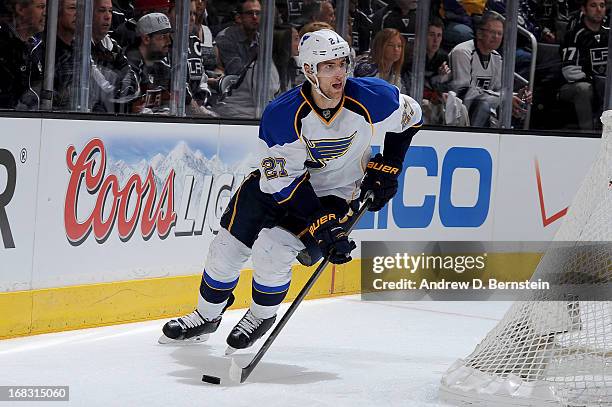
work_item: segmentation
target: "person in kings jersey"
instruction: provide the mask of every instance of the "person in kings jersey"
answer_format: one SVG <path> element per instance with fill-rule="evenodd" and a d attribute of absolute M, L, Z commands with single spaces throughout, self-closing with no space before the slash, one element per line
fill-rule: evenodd
<path fill-rule="evenodd" d="M 250 256 L 253 264 L 252 301 L 246 314 L 231 331 L 227 339 L 229 352 L 249 347 L 269 330 L 276 318 L 276 313 L 290 286 L 292 265 L 299 253 L 308 253 L 308 266 L 328 255 L 331 263 L 342 264 L 351 260 L 350 252 L 357 246 L 347 236 L 343 222 L 369 190 L 374 193 L 369 211 L 379 211 L 396 193 L 406 151 L 422 123 L 421 107 L 414 99 L 400 93 L 398 88 L 378 78 L 348 78 L 350 49 L 346 41 L 332 30 L 324 29 L 303 35 L 299 45 L 299 59 L 308 81 L 280 96 L 269 104 L 262 115 L 259 131 L 259 168 L 247 176 L 230 201 L 221 219 L 222 227 L 210 246 L 199 291 L 197 308 L 188 315 L 171 320 L 164 325 L 160 343 L 203 340 L 218 328 L 223 312 L 235 301 L 231 291 L 237 286 L 240 271 Z M 383 152 L 372 157 L 371 140 L 375 133 L 385 135 Z"/>

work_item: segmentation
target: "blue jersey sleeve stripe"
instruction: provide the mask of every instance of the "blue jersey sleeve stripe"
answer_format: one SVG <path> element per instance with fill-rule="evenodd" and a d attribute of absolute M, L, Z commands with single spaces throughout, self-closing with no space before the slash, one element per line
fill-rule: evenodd
<path fill-rule="evenodd" d="M 253 289 L 261 293 L 268 294 L 277 294 L 285 292 L 289 289 L 291 281 L 283 285 L 279 286 L 268 286 L 261 284 L 258 283 L 254 280 L 253 279 L 252 284 Z"/>
<path fill-rule="evenodd" d="M 279 191 L 280 192 L 273 193 L 273 198 L 280 204 L 281 204 L 289 200 L 293 195 L 302 182 L 303 182 L 309 178 L 307 171 L 298 178 L 294 179 L 292 183 Z"/>
<path fill-rule="evenodd" d="M 211 277 L 204 271 L 203 275 L 203 279 L 206 284 L 207 285 L 211 288 L 218 290 L 231 290 L 235 288 L 237 284 L 239 279 L 237 277 L 234 281 L 228 282 L 223 282 L 216 280 Z"/>

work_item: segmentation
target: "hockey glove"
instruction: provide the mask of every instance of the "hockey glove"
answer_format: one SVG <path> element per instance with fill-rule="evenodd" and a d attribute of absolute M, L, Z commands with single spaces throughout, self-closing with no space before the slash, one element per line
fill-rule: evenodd
<path fill-rule="evenodd" d="M 401 166 L 396 162 L 385 160 L 380 153 L 371 159 L 367 166 L 366 173 L 361 185 L 360 201 L 363 201 L 368 190 L 373 192 L 373 200 L 368 210 L 372 212 L 378 211 L 384 207 L 390 199 L 394 197 L 398 189 L 398 178 L 402 170 Z"/>
<path fill-rule="evenodd" d="M 338 222 L 337 217 L 334 213 L 319 212 L 313 217 L 313 221 L 309 227 L 309 231 L 314 237 L 324 256 L 329 256 L 329 261 L 334 264 L 342 264 L 352 260 L 350 252 L 357 247 L 354 242 L 349 240 L 344 228 Z"/>

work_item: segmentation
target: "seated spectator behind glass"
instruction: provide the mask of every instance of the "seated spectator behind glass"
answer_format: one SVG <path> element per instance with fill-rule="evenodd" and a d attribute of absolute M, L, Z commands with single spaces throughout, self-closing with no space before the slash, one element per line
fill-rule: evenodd
<path fill-rule="evenodd" d="M 281 93 L 297 85 L 296 79 L 299 75 L 299 70 L 296 58 L 298 54 L 299 36 L 298 32 L 293 26 L 288 26 L 275 29 L 274 33 L 273 48 L 273 60 L 279 75 Z"/>
<path fill-rule="evenodd" d="M 295 25 L 303 26 L 309 23 L 317 21 L 326 23 L 333 27 L 336 22 L 334 5 L 328 0 L 308 0 L 303 3 L 301 16 L 291 23 Z"/>
<path fill-rule="evenodd" d="M 169 19 L 165 14 L 157 13 L 151 13 L 139 18 L 137 25 L 137 32 L 140 36 L 138 43 L 127 49 L 126 53 L 128 60 L 138 79 L 141 92 L 140 97 L 132 103 L 131 111 L 135 113 L 154 114 L 168 114 L 170 109 L 171 67 L 167 61 L 171 40 L 170 34 L 172 30 Z"/>
<path fill-rule="evenodd" d="M 35 35 L 45 30 L 46 0 L 10 0 L 6 6 L 10 11 L 10 21 L 0 25 L 0 84 L 0 109 L 16 109 L 25 110 L 38 109 L 40 105 L 39 90 L 30 85 L 35 83 L 41 84 L 43 73 L 42 63 L 44 55 L 40 41 Z"/>
<path fill-rule="evenodd" d="M 581 130 L 594 130 L 594 119 L 599 117 L 603 105 L 607 63 L 608 37 L 609 29 L 603 26 L 606 9 L 605 0 L 583 0 L 581 9 L 583 15 L 582 22 L 575 23 L 573 29 L 567 32 L 560 48 L 563 63 L 562 74 L 567 83 L 562 86 L 559 93 L 559 98 L 563 101 L 573 104 L 578 118 L 578 125 Z"/>
<path fill-rule="evenodd" d="M 406 86 L 401 73 L 404 60 L 404 54 L 405 40 L 399 31 L 393 28 L 386 28 L 377 33 L 372 43 L 372 49 L 370 55 L 356 64 L 354 71 L 355 77 L 377 77 L 383 79 L 399 88 L 402 93 L 406 93 Z"/>
<path fill-rule="evenodd" d="M 456 45 L 474 38 L 473 21 L 472 17 L 482 15 L 484 12 L 487 0 L 442 0 L 440 11 L 440 15 L 446 23 L 444 39 L 443 40 L 445 48 L 450 49 Z"/>
<path fill-rule="evenodd" d="M 406 40 L 413 38 L 415 34 L 416 13 L 417 5 L 417 0 L 389 0 L 388 5 L 376 12 L 372 18 L 372 36 L 376 36 L 376 34 L 386 28 L 393 28 L 399 31 Z"/>
<path fill-rule="evenodd" d="M 121 47 L 126 48 L 135 44 L 139 37 L 136 31 L 137 21 L 143 16 L 150 13 L 160 13 L 167 14 L 170 6 L 170 0 L 135 0 L 133 16 L 116 28 L 111 35 L 112 38 L 116 40 Z"/>
<path fill-rule="evenodd" d="M 370 17 L 373 13 L 369 1 L 349 0 L 349 22 L 353 48 L 355 48 L 357 53 L 361 54 L 368 51 L 370 48 L 370 41 L 372 26 L 372 21 Z"/>
<path fill-rule="evenodd" d="M 471 125 L 475 127 L 490 127 L 497 124 L 497 109 L 500 103 L 500 96 L 502 69 L 502 56 L 496 51 L 502 43 L 504 25 L 502 16 L 494 12 L 485 12 L 477 27 L 476 38 L 457 45 L 449 54 L 451 63 L 452 73 L 451 89 L 461 98 L 468 110 Z M 513 99 L 513 115 L 518 118 L 524 114 L 523 102 L 531 103 L 531 95 L 523 89 L 519 92 L 524 95 L 524 100 L 515 95 Z"/>
<path fill-rule="evenodd" d="M 188 53 L 187 61 L 188 65 L 187 80 L 186 111 L 191 115 L 215 117 L 217 115 L 207 108 L 211 94 L 208 83 L 209 79 L 205 71 L 204 67 L 202 51 L 202 44 L 199 38 L 194 34 L 196 22 L 196 0 L 190 1 L 190 19 L 189 32 L 190 30 Z"/>
<path fill-rule="evenodd" d="M 195 22 L 193 34 L 197 36 L 201 44 L 201 50 L 204 69 L 208 71 L 214 71 L 217 66 L 217 50 L 214 42 L 212 33 L 207 24 L 207 13 L 206 8 L 207 4 L 207 0 L 195 0 L 196 9 Z"/>
<path fill-rule="evenodd" d="M 72 98 L 75 84 L 73 83 L 74 73 L 74 39 L 76 30 L 77 0 L 60 0 L 59 5 L 57 28 L 57 34 L 55 60 L 55 72 L 53 102 L 52 106 L 53 110 L 70 110 L 73 108 L 72 103 Z"/>
<path fill-rule="evenodd" d="M 138 81 L 128 62 L 123 50 L 108 34 L 111 25 L 112 15 L 112 0 L 94 0 L 93 5 L 92 37 L 91 54 L 92 63 L 91 70 L 91 75 L 93 82 L 90 92 L 90 110 L 100 112 L 127 112 L 129 102 L 138 96 Z"/>
<path fill-rule="evenodd" d="M 449 67 L 448 54 L 440 48 L 443 36 L 444 25 L 441 19 L 437 17 L 433 17 L 428 26 L 428 32 L 426 54 L 426 62 L 424 76 L 424 89 L 422 106 L 424 123 L 429 124 L 442 124 L 460 126 L 469 126 L 469 119 L 467 109 L 453 91 L 449 92 L 452 73 Z"/>
<path fill-rule="evenodd" d="M 233 86 L 231 95 L 215 105 L 213 109 L 222 117 L 233 118 L 256 118 L 258 91 L 257 73 L 260 65 L 257 60 L 258 41 L 259 37 L 256 31 L 250 41 L 246 34 L 259 25 L 259 14 L 260 6 L 258 1 L 246 1 L 240 8 L 244 11 L 239 18 L 241 23 L 235 26 L 229 27 L 220 33 L 217 39 L 221 58 L 225 66 L 225 75 L 231 74 L 236 75 L 237 81 Z M 279 75 L 274 63 L 271 63 L 269 94 L 272 100 L 280 88 Z M 231 44 L 232 50 L 228 54 L 227 50 L 230 45 L 228 42 L 232 37 L 237 41 Z M 240 67 L 241 62 L 247 60 L 246 66 Z M 219 37 L 224 37 L 221 42 Z"/>
<path fill-rule="evenodd" d="M 220 64 L 219 68 L 223 70 L 226 75 L 238 75 L 256 58 L 259 44 L 259 33 L 258 31 L 260 19 L 261 7 L 259 0 L 244 0 L 239 5 L 237 23 L 228 27 L 220 32 L 215 39 L 217 44 L 220 60 Z"/>
<path fill-rule="evenodd" d="M 541 29 L 539 41 L 547 43 L 558 43 L 564 38 L 570 18 L 570 14 L 579 9 L 580 5 L 574 4 L 574 0 L 541 0 L 536 10 L 536 20 L 540 23 Z"/>

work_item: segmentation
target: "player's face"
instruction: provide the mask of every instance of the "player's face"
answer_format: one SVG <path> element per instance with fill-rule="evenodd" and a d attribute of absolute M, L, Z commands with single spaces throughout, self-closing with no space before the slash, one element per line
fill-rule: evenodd
<path fill-rule="evenodd" d="M 435 26 L 431 25 L 428 29 L 427 46 L 427 52 L 432 54 L 438 51 L 440 47 L 443 35 L 442 28 Z"/>
<path fill-rule="evenodd" d="M 399 35 L 392 37 L 387 42 L 384 49 L 383 53 L 383 57 L 385 61 L 390 64 L 394 63 L 400 59 L 402 55 L 403 51 L 403 44 Z"/>
<path fill-rule="evenodd" d="M 586 5 L 581 8 L 584 14 L 586 19 L 593 23 L 597 24 L 601 24 L 605 16 L 606 9 L 605 0 L 589 0 Z"/>
<path fill-rule="evenodd" d="M 109 31 L 111 26 L 112 16 L 112 0 L 98 0 L 94 2 L 93 18 L 92 27 L 92 37 L 99 40 L 103 38 L 107 35 Z"/>
<path fill-rule="evenodd" d="M 317 65 L 317 75 L 319 82 L 320 89 L 325 95 L 331 99 L 337 99 L 341 97 L 343 93 L 349 66 L 347 58 L 338 58 L 336 59 L 322 62 Z"/>

